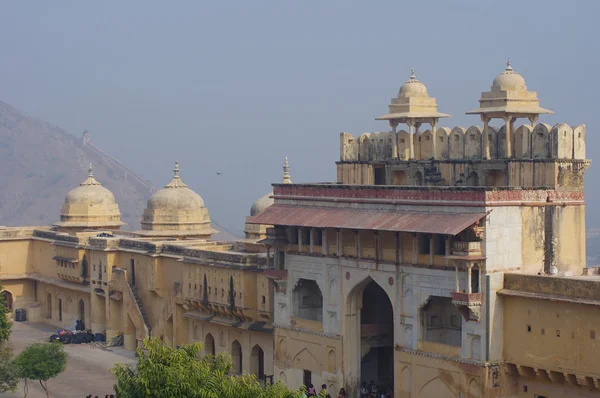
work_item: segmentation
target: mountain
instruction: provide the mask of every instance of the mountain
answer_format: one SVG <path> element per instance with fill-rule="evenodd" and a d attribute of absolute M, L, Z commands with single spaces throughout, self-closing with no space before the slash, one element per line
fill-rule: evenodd
<path fill-rule="evenodd" d="M 93 165 L 95 178 L 113 192 L 120 208 L 122 220 L 128 224 L 125 229 L 135 230 L 140 228 L 141 215 L 148 199 L 158 188 L 115 159 L 95 146 L 86 130 L 80 139 L 60 128 L 34 118 L 29 117 L 10 105 L 0 101 L 0 225 L 10 226 L 27 225 L 49 225 L 59 219 L 60 210 L 67 192 L 76 187 L 86 178 L 89 163 Z M 215 240 L 235 240 L 235 237 L 213 221 L 213 228 L 219 230 L 220 234 L 212 235 Z"/>

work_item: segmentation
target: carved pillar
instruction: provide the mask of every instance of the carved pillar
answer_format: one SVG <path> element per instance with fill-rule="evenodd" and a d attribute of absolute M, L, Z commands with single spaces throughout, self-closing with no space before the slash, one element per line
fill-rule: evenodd
<path fill-rule="evenodd" d="M 445 261 L 445 265 L 448 266 L 449 262 L 448 256 L 451 255 L 450 244 L 450 239 L 451 238 L 447 237 L 445 239 L 445 254 L 446 258 Z"/>
<path fill-rule="evenodd" d="M 511 138 L 512 134 L 511 130 L 512 124 L 512 116 L 508 115 L 503 117 L 505 124 L 505 130 L 506 152 L 506 158 L 511 158 L 512 156 L 512 143 Z"/>
<path fill-rule="evenodd" d="M 375 252 L 376 262 L 382 261 L 381 260 L 381 236 L 379 231 L 375 231 L 374 233 L 375 235 L 375 248 L 376 254 Z"/>
<path fill-rule="evenodd" d="M 458 260 L 454 260 L 455 270 L 455 274 L 456 290 L 454 291 L 459 292 L 460 292 L 459 285 L 459 262 Z"/>
<path fill-rule="evenodd" d="M 300 227 L 298 227 L 298 252 L 302 252 L 304 242 L 303 241 L 303 229 Z"/>
<path fill-rule="evenodd" d="M 327 228 L 326 230 L 325 228 L 321 230 L 322 249 L 321 254 L 324 255 L 328 255 L 328 248 L 329 242 L 328 244 L 328 239 Z"/>
<path fill-rule="evenodd" d="M 489 119 L 485 114 L 481 114 L 480 117 L 484 124 L 482 146 L 483 144 L 482 153 L 482 158 L 486 160 L 491 158 L 490 157 L 490 149 L 489 134 L 488 130 L 489 124 Z"/>
<path fill-rule="evenodd" d="M 467 293 L 471 294 L 472 292 L 472 277 L 471 273 L 472 269 L 472 264 L 469 263 L 466 265 L 467 269 Z"/>
<path fill-rule="evenodd" d="M 355 234 L 355 239 L 356 253 L 356 257 L 358 260 L 361 256 L 360 236 L 360 231 L 356 229 Z"/>
<path fill-rule="evenodd" d="M 413 233 L 412 236 L 412 262 L 413 264 L 417 264 L 418 262 L 418 238 L 416 233 Z"/>
<path fill-rule="evenodd" d="M 409 127 L 409 159 L 411 160 L 415 160 L 414 141 L 415 125 L 415 121 L 412 119 L 408 119 L 407 123 Z"/>
<path fill-rule="evenodd" d="M 433 265 L 434 247 L 434 237 L 435 236 L 431 235 L 428 237 L 429 241 L 429 264 L 430 266 Z"/>
<path fill-rule="evenodd" d="M 309 231 L 309 253 L 312 254 L 313 254 L 314 250 L 315 230 L 314 228 L 310 228 Z"/>
<path fill-rule="evenodd" d="M 432 145 L 433 158 L 436 159 L 437 157 L 437 126 L 438 120 L 437 118 L 433 118 L 431 122 L 432 140 L 433 140 Z"/>
<path fill-rule="evenodd" d="M 398 157 L 398 144 L 397 129 L 398 121 L 396 120 L 390 120 L 389 123 L 392 130 L 393 135 L 392 146 L 392 159 L 397 159 Z"/>
<path fill-rule="evenodd" d="M 396 260 L 397 264 L 401 264 L 403 262 L 401 233 L 400 232 L 396 232 Z"/>
<path fill-rule="evenodd" d="M 337 253 L 338 257 L 342 257 L 343 255 L 343 248 L 342 235 L 342 231 L 339 229 L 336 230 L 337 236 Z"/>

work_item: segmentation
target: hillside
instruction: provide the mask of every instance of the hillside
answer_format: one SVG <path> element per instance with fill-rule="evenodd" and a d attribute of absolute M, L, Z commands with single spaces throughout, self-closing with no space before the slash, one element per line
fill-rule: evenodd
<path fill-rule="evenodd" d="M 67 192 L 81 183 L 86 178 L 88 166 L 92 162 L 94 169 L 94 175 L 102 184 L 113 192 L 121 210 L 122 220 L 128 224 L 125 228 L 133 230 L 140 228 L 141 215 L 148 199 L 158 188 L 119 162 L 95 147 L 87 130 L 80 139 L 55 126 L 25 115 L 10 105 L 0 101 L 0 225 L 10 226 L 25 225 L 49 225 L 58 220 L 61 207 Z M 234 240 L 234 237 L 213 221 L 213 227 L 221 232 L 213 237 L 218 240 Z"/>

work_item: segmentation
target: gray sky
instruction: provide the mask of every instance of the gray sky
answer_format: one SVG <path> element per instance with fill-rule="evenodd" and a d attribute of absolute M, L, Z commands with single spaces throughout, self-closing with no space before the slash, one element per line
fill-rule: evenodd
<path fill-rule="evenodd" d="M 78 136 L 87 128 L 98 146 L 159 186 L 169 181 L 174 160 L 180 160 L 182 178 L 204 198 L 213 219 L 239 233 L 253 200 L 270 191 L 270 184 L 281 180 L 283 156 L 289 156 L 293 182 L 330 181 L 335 179 L 335 162 L 339 156 L 339 133 L 344 130 L 356 135 L 369 131 L 386 131 L 388 126 L 372 119 L 387 111 L 387 104 L 414 67 L 419 78 L 438 101 L 440 111 L 454 115 L 443 126 L 481 124 L 477 117 L 463 114 L 476 106 L 481 91 L 488 90 L 495 76 L 503 70 L 507 57 L 541 99 L 541 106 L 557 112 L 540 120 L 549 123 L 588 124 L 587 151 L 589 159 L 600 159 L 598 147 L 600 47 L 597 20 L 600 10 L 600 1 L 388 1 L 359 2 L 331 0 L 324 2 L 241 1 L 236 2 L 166 1 L 105 1 L 101 2 L 59 1 L 3 2 L 0 14 L 0 99 Z M 586 198 L 589 205 L 600 199 L 599 177 L 592 166 L 586 178 Z M 600 225 L 600 211 L 588 205 L 588 227 Z"/>

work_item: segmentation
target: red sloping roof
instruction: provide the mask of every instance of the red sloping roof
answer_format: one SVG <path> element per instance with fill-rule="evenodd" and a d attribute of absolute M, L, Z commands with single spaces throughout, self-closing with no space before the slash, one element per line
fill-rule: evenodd
<path fill-rule="evenodd" d="M 468 227 L 487 215 L 487 213 L 456 213 L 401 211 L 379 211 L 360 209 L 315 207 L 282 205 L 274 204 L 247 222 L 253 224 L 282 225 L 304 227 L 332 228 L 413 232 L 456 235 Z"/>

